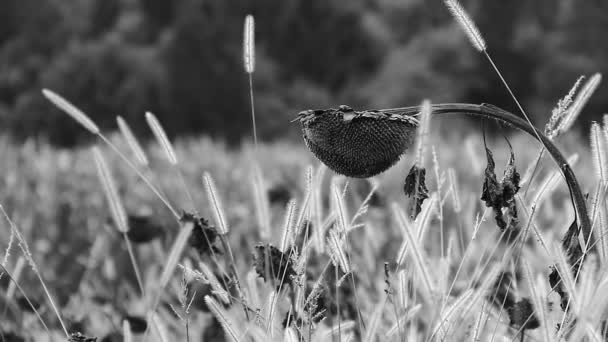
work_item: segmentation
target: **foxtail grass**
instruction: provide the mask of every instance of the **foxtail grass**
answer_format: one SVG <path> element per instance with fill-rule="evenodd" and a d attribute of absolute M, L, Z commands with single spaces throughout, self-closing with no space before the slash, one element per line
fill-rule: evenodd
<path fill-rule="evenodd" d="M 162 292 L 169 282 L 178 263 L 179 258 L 187 245 L 188 240 L 195 225 L 191 222 L 187 222 L 183 224 L 182 223 L 180 231 L 173 243 L 166 262 L 161 273 L 159 281 L 153 296 L 149 302 L 148 311 L 148 322 L 155 312 L 160 300 Z M 147 338 L 150 326 L 148 325 L 144 334 L 144 340 Z"/>
<path fill-rule="evenodd" d="M 349 261 L 343 245 L 344 241 L 343 240 L 335 229 L 331 229 L 329 232 L 329 236 L 327 239 L 327 248 L 331 257 L 333 264 L 338 267 L 346 274 L 350 273 L 351 269 Z"/>
<path fill-rule="evenodd" d="M 97 167 L 98 175 L 102 183 L 105 195 L 115 224 L 118 230 L 121 234 L 125 242 L 131 262 L 138 284 L 141 295 L 145 296 L 145 289 L 137 261 L 131 244 L 127 234 L 129 231 L 127 216 L 112 176 L 104 157 L 101 152 L 97 147 L 93 147 L 92 151 L 94 156 L 95 162 Z"/>
<path fill-rule="evenodd" d="M 32 302 L 18 282 L 4 266 L 0 264 L 0 268 L 3 274 L 8 277 L 11 281 L 11 285 L 18 290 L 26 301 L 29 307 L 36 316 L 39 322 L 49 336 L 51 334 L 49 329 L 40 314 L 36 307 Z M 7 302 L 3 314 L 1 318 L 4 322 L 7 306 L 8 308 L 8 303 Z M 64 329 L 64 331 L 68 337 L 67 330 Z M 10 298 L 7 292 L 7 299 Z"/>
<path fill-rule="evenodd" d="M 132 152 L 137 161 L 143 166 L 148 167 L 149 165 L 149 160 L 146 154 L 129 126 L 125 120 L 121 116 L 117 116 L 116 121 L 122 135 Z"/>
<path fill-rule="evenodd" d="M 44 291 L 48 301 L 58 320 L 68 340 L 70 337 L 65 324 L 62 318 L 59 310 L 44 280 L 30 251 L 28 243 L 22 235 L 18 227 L 14 223 L 6 212 L 3 206 L 0 204 L 0 210 L 9 224 L 11 229 L 14 233 L 24 257 L 26 259 L 32 270 L 37 277 Z M 4 273 L 10 276 L 7 270 L 2 266 Z M 30 306 L 32 305 L 28 298 Z"/>
<path fill-rule="evenodd" d="M 250 100 L 254 145 L 257 150 L 258 143 L 256 123 L 255 112 L 255 106 L 253 84 L 253 74 L 255 70 L 255 26 L 254 17 L 251 15 L 247 15 L 244 23 L 243 46 L 243 51 L 244 67 L 248 76 Z"/>
<path fill-rule="evenodd" d="M 407 225 L 403 223 L 406 219 L 406 215 L 396 203 L 392 203 L 392 209 L 393 213 L 399 225 L 404 226 L 405 237 L 409 246 L 408 250 L 414 260 L 416 272 L 422 281 L 424 292 L 426 296 L 426 300 L 430 303 L 432 302 L 431 298 L 435 293 L 434 286 L 429 269 L 426 263 L 427 259 L 414 233 Z"/>
<path fill-rule="evenodd" d="M 601 183 L 605 186 L 608 179 L 608 163 L 607 159 L 608 157 L 607 153 L 606 142 L 603 130 L 597 122 L 593 122 L 591 126 L 590 138 L 590 142 L 592 157 L 593 164 L 596 174 L 597 178 L 600 179 Z"/>
<path fill-rule="evenodd" d="M 90 132 L 95 135 L 99 135 L 101 133 L 99 127 L 82 111 L 59 95 L 52 91 L 48 89 L 43 89 L 42 92 L 45 97 L 59 108 L 72 117 L 76 121 L 84 127 Z"/>
<path fill-rule="evenodd" d="M 225 217 L 224 211 L 218 196 L 214 181 L 209 173 L 205 172 L 203 175 L 203 181 L 209 202 L 213 210 L 213 212 L 217 226 L 218 232 L 223 235 L 227 234 L 229 230 Z"/>
<path fill-rule="evenodd" d="M 47 89 L 43 89 L 42 91 L 45 97 L 59 108 L 70 116 L 90 132 L 95 135 L 107 145 L 137 174 L 139 178 L 143 180 L 150 189 L 172 213 L 177 220 L 181 217 L 165 197 L 139 169 L 130 159 L 126 157 L 124 153 L 103 134 L 98 127 L 87 115 L 61 96 Z"/>
<path fill-rule="evenodd" d="M 146 120 L 154 135 L 156 139 L 164 150 L 166 156 L 168 161 L 173 165 L 177 165 L 178 161 L 175 151 L 165 131 L 155 115 L 150 112 L 146 112 L 145 116 Z"/>
<path fill-rule="evenodd" d="M 228 314 L 216 300 L 208 295 L 204 297 L 205 301 L 210 310 L 221 325 L 226 333 L 230 340 L 234 342 L 242 342 L 241 334 L 236 331 L 238 324 L 230 318 Z"/>

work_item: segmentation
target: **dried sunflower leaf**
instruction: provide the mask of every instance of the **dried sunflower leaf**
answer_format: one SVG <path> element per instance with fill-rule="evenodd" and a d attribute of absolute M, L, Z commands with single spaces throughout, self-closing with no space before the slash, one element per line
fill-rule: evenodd
<path fill-rule="evenodd" d="M 414 219 L 420 213 L 423 202 L 429 197 L 428 190 L 426 186 L 425 181 L 426 172 L 425 168 L 420 168 L 415 164 L 414 164 L 406 177 L 404 185 L 404 192 L 406 196 L 410 197 L 414 197 L 414 201 L 412 205 L 413 206 L 412 210 Z"/>
<path fill-rule="evenodd" d="M 502 180 L 498 182 L 495 172 L 495 164 L 492 153 L 487 147 L 484 139 L 484 146 L 486 151 L 487 165 L 484 174 L 484 179 L 481 200 L 485 202 L 486 206 L 493 209 L 495 214 L 495 221 L 501 230 L 507 230 L 506 237 L 508 241 L 512 241 L 517 236 L 519 223 L 516 204 L 515 197 L 520 188 L 520 174 L 516 171 L 514 152 L 509 143 L 510 153 L 509 161 L 505 169 Z"/>

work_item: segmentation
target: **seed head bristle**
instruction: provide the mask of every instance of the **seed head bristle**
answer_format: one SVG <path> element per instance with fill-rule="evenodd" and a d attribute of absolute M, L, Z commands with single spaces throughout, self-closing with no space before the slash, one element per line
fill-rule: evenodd
<path fill-rule="evenodd" d="M 603 76 L 599 73 L 597 73 L 587 80 L 587 81 L 583 86 L 570 106 L 569 106 L 567 115 L 564 118 L 558 129 L 560 132 L 564 132 L 570 129 L 576 119 L 579 115 L 586 104 L 597 88 L 601 82 Z"/>
<path fill-rule="evenodd" d="M 92 150 L 96 164 L 99 177 L 102 183 L 105 195 L 111 211 L 112 217 L 117 228 L 122 233 L 127 233 L 129 229 L 127 217 L 112 176 L 104 157 L 99 148 L 93 146 Z"/>
<path fill-rule="evenodd" d="M 277 297 L 277 291 L 272 291 L 269 295 L 265 304 L 266 318 L 267 325 L 266 328 L 266 333 L 271 339 L 273 336 L 274 320 L 276 303 Z"/>
<path fill-rule="evenodd" d="M 141 165 L 147 166 L 149 165 L 149 161 L 143 149 L 127 123 L 121 116 L 117 116 L 116 120 L 122 135 L 126 141 L 131 150 L 133 154 Z"/>
<path fill-rule="evenodd" d="M 466 34 L 473 46 L 480 52 L 486 51 L 486 44 L 479 30 L 473 21 L 464 9 L 457 0 L 444 0 L 444 2 L 450 12 L 460 25 Z"/>
<path fill-rule="evenodd" d="M 194 227 L 194 223 L 190 222 L 186 222 L 182 224 L 181 229 L 178 235 L 175 239 L 168 256 L 165 265 L 161 274 L 158 286 L 158 291 L 157 296 L 159 296 L 162 291 L 168 284 L 174 271 L 177 266 L 178 260 L 186 245 Z"/>
<path fill-rule="evenodd" d="M 205 277 L 203 280 L 211 285 L 214 294 L 222 300 L 225 304 L 229 304 L 230 300 L 229 295 L 215 275 L 208 266 L 204 263 L 200 261 L 199 266 L 201 270 L 201 274 Z"/>
<path fill-rule="evenodd" d="M 212 296 L 206 295 L 204 298 L 205 301 L 210 310 L 221 325 L 225 331 L 232 341 L 236 342 L 240 342 L 239 335 L 235 329 L 236 323 L 233 323 L 231 319 L 229 319 L 228 313 L 224 309 Z"/>
<path fill-rule="evenodd" d="M 570 90 L 567 95 L 558 101 L 557 106 L 552 110 L 552 114 L 550 119 L 548 123 L 546 124 L 544 134 L 551 139 L 552 139 L 560 133 L 558 129 L 560 125 L 564 120 L 568 112 L 568 109 L 571 105 L 582 80 L 584 79 L 584 76 L 580 76 Z"/>
<path fill-rule="evenodd" d="M 426 299 L 430 301 L 430 296 L 434 295 L 434 287 L 428 267 L 425 261 L 429 259 L 424 256 L 424 253 L 415 235 L 410 226 L 404 223 L 407 219 L 405 214 L 401 208 L 394 202 L 391 207 L 399 225 L 403 226 L 406 240 L 409 246 L 408 250 L 411 254 L 414 260 L 416 266 L 415 268 L 423 283 L 423 287 L 425 290 Z"/>
<path fill-rule="evenodd" d="M 450 184 L 450 191 L 452 195 L 453 200 L 454 210 L 457 213 L 461 212 L 460 194 L 458 190 L 458 185 L 457 178 L 455 172 L 453 168 L 449 168 L 448 171 L 448 177 Z"/>
<path fill-rule="evenodd" d="M 250 14 L 246 16 L 244 24 L 243 52 L 244 60 L 244 65 L 246 72 L 250 74 L 254 72 L 255 68 L 255 28 L 254 17 Z"/>
<path fill-rule="evenodd" d="M 174 150 L 172 145 L 160 123 L 154 114 L 150 112 L 146 112 L 146 120 L 149 126 L 152 130 L 155 137 L 164 150 L 167 157 L 169 161 L 172 165 L 177 165 L 177 158 Z"/>
<path fill-rule="evenodd" d="M 342 193 L 339 189 L 337 184 L 333 183 L 332 190 L 335 208 L 336 208 L 338 216 L 338 222 L 339 224 L 338 229 L 342 232 L 347 232 L 349 229 L 349 222 L 347 216 L 346 209 Z"/>
<path fill-rule="evenodd" d="M 343 247 L 343 240 L 335 229 L 329 230 L 329 236 L 327 239 L 327 247 L 329 251 L 333 264 L 340 267 L 344 273 L 350 273 L 351 270 L 349 261 L 345 251 Z"/>
<path fill-rule="evenodd" d="M 283 234 L 281 242 L 280 250 L 285 253 L 286 253 L 294 237 L 294 233 L 293 229 L 294 219 L 296 208 L 296 204 L 295 200 L 290 200 L 287 205 L 286 210 L 283 229 Z"/>
<path fill-rule="evenodd" d="M 608 179 L 608 167 L 606 141 L 605 136 L 601 127 L 597 122 L 593 122 L 591 128 L 590 138 L 591 142 L 591 147 L 593 158 L 593 164 L 598 177 L 602 182 L 605 186 Z"/>
<path fill-rule="evenodd" d="M 431 104 L 429 100 L 424 100 L 422 103 L 419 118 L 419 125 L 417 137 L 417 147 L 415 160 L 414 164 L 421 168 L 425 167 L 424 166 L 424 161 L 426 146 L 428 142 L 428 138 L 430 130 L 430 120 L 432 112 Z"/>
<path fill-rule="evenodd" d="M 44 96 L 56 106 L 70 116 L 93 134 L 98 135 L 100 132 L 100 130 L 96 124 L 83 112 L 71 103 L 59 95 L 52 91 L 48 89 L 43 89 L 42 92 Z"/>
<path fill-rule="evenodd" d="M 228 234 L 228 226 L 225 217 L 216 189 L 215 184 L 212 178 L 208 172 L 205 172 L 203 176 L 203 181 L 207 193 L 208 199 L 213 209 L 217 225 L 218 232 L 223 235 Z"/>

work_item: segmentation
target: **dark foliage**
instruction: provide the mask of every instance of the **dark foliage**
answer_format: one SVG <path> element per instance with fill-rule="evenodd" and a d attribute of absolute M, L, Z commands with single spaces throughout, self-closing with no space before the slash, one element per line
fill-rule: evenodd
<path fill-rule="evenodd" d="M 19 308 L 24 311 L 27 312 L 33 313 L 34 311 L 35 310 L 39 310 L 41 306 L 39 302 L 35 299 L 29 298 L 29 303 L 25 296 L 20 295 L 18 296 L 17 296 L 15 300 Z"/>
<path fill-rule="evenodd" d="M 498 277 L 492 288 L 494 291 L 490 291 L 491 295 L 488 299 L 497 307 L 503 307 L 506 309 L 512 308 L 516 301 L 515 297 L 513 293 L 513 274 L 510 272 L 502 272 Z"/>
<path fill-rule="evenodd" d="M 9 331 L 4 331 L 0 330 L 0 341 L 13 342 L 24 342 L 27 340 L 22 336 L 20 335 L 15 332 Z"/>
<path fill-rule="evenodd" d="M 202 281 L 196 279 L 189 282 L 187 286 L 188 292 L 191 296 L 195 296 L 194 297 L 191 302 L 191 307 L 198 310 L 202 312 L 210 312 L 206 302 L 204 300 L 205 295 L 212 295 L 212 289 L 211 285 Z"/>
<path fill-rule="evenodd" d="M 541 325 L 537 318 L 534 314 L 534 309 L 532 303 L 526 298 L 522 298 L 521 300 L 516 302 L 511 306 L 507 310 L 509 317 L 511 325 L 519 329 L 526 330 L 536 329 Z"/>
<path fill-rule="evenodd" d="M 147 322 L 145 318 L 145 317 L 133 315 L 126 315 L 122 318 L 130 323 L 131 332 L 137 334 L 141 334 L 145 332 L 147 328 Z"/>
<path fill-rule="evenodd" d="M 424 168 L 420 168 L 415 164 L 414 164 L 405 179 L 404 187 L 404 191 L 405 195 L 409 197 L 413 197 L 412 212 L 413 213 L 412 217 L 415 218 L 420 213 L 423 202 L 429 197 L 427 188 L 425 183 L 426 169 Z"/>
<path fill-rule="evenodd" d="M 268 199 L 271 204 L 286 205 L 292 197 L 291 191 L 287 185 L 283 184 L 277 184 L 270 188 L 267 193 Z"/>
<path fill-rule="evenodd" d="M 189 222 L 195 224 L 189 239 L 189 245 L 197 250 L 200 256 L 209 255 L 212 253 L 221 253 L 219 249 L 215 245 L 219 237 L 217 230 L 212 226 L 211 226 L 207 220 L 192 213 L 183 212 L 180 221 L 184 223 Z"/>
<path fill-rule="evenodd" d="M 70 337 L 68 341 L 71 342 L 96 342 L 98 338 L 94 337 L 89 337 L 79 332 L 74 332 L 76 333 L 71 333 Z"/>
<path fill-rule="evenodd" d="M 485 148 L 487 160 L 481 199 L 486 205 L 494 210 L 496 223 L 502 231 L 506 231 L 505 237 L 510 241 L 514 240 L 519 232 L 517 210 L 515 198 L 515 194 L 519 191 L 519 186 L 520 176 L 516 169 L 514 162 L 514 154 L 511 145 L 509 144 L 511 152 L 509 161 L 504 173 L 503 179 L 499 182 L 495 173 L 495 164 L 492 153 L 486 146 Z M 503 208 L 507 211 L 503 214 Z"/>
<path fill-rule="evenodd" d="M 156 222 L 154 218 L 150 216 L 133 215 L 129 215 L 128 219 L 129 229 L 127 236 L 129 239 L 131 241 L 138 244 L 150 242 L 158 238 L 162 238 L 164 236 L 165 230 L 163 226 Z"/>
<path fill-rule="evenodd" d="M 582 248 L 578 239 L 579 232 L 579 228 L 575 219 L 564 236 L 562 243 L 562 247 L 565 251 L 568 259 L 568 263 L 574 276 L 578 273 L 579 268 L 582 267 L 583 255 Z M 560 305 L 563 311 L 566 311 L 568 307 L 569 297 L 556 266 L 553 266 L 549 275 L 549 281 L 551 288 L 561 297 Z"/>
<path fill-rule="evenodd" d="M 293 261 L 290 256 L 290 253 L 284 253 L 277 248 L 269 244 L 264 245 L 259 245 L 255 246 L 254 257 L 254 267 L 257 274 L 266 281 L 278 281 L 278 286 L 289 284 L 293 284 L 293 279 L 297 274 L 294 268 Z M 270 279 L 266 279 L 268 274 Z"/>

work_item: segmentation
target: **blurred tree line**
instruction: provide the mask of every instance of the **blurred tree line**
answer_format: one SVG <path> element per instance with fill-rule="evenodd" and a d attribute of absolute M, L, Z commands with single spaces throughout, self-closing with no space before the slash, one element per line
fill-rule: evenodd
<path fill-rule="evenodd" d="M 123 115 L 140 136 L 149 134 L 143 119 L 144 110 L 155 112 L 170 135 L 200 133 L 222 138 L 233 144 L 250 135 L 250 126 L 247 78 L 242 66 L 242 26 L 245 15 L 252 12 L 256 19 L 257 66 L 254 77 L 259 134 L 265 140 L 280 138 L 298 131 L 289 121 L 300 110 L 348 103 L 358 107 L 391 107 L 417 104 L 426 97 L 434 101 L 487 102 L 515 110 L 511 100 L 484 59 L 473 49 L 440 0 L 175 0 L 4 0 L 0 17 L 0 128 L 18 139 L 40 135 L 58 145 L 67 146 L 83 141 L 88 135 L 43 99 L 40 93 L 42 87 L 53 89 L 80 107 L 104 128 L 113 128 L 115 115 Z M 556 101 L 566 93 L 579 75 L 598 71 L 608 75 L 608 46 L 603 35 L 608 30 L 608 3 L 601 0 L 576 1 L 471 0 L 462 2 L 475 20 L 487 41 L 490 52 L 520 99 L 539 125 L 543 125 Z M 586 109 L 584 115 L 597 116 L 608 106 L 608 97 L 596 95 Z"/>

